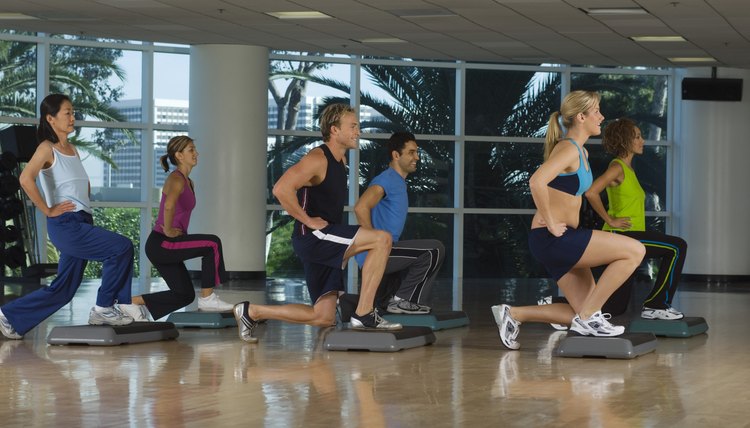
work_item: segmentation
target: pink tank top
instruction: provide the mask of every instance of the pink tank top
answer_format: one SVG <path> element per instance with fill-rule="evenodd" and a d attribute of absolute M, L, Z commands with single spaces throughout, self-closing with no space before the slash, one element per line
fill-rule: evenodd
<path fill-rule="evenodd" d="M 172 174 L 179 174 L 185 181 L 185 185 L 182 192 L 178 198 L 175 207 L 175 211 L 172 223 L 172 228 L 179 228 L 183 233 L 187 234 L 191 214 L 196 204 L 195 194 L 191 185 L 190 180 L 182 174 L 179 170 L 175 170 Z M 163 234 L 164 218 L 164 207 L 166 195 L 162 193 L 158 215 L 156 222 L 153 229 L 155 231 Z"/>

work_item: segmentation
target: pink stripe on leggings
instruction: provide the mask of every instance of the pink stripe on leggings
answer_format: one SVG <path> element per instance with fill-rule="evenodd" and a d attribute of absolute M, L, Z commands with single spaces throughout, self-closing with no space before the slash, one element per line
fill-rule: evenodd
<path fill-rule="evenodd" d="M 170 242 L 165 240 L 161 244 L 162 248 L 169 250 L 176 250 L 200 248 L 207 247 L 211 247 L 214 253 L 215 271 L 215 286 L 220 284 L 219 272 L 218 270 L 220 263 L 220 255 L 218 249 L 218 245 L 216 242 L 205 240 Z"/>

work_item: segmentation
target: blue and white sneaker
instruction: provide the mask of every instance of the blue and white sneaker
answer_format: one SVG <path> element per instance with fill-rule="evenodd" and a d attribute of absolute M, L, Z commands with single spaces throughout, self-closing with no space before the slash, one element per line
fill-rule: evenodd
<path fill-rule="evenodd" d="M 672 320 L 678 320 L 683 318 L 684 314 L 670 306 L 665 309 L 657 309 L 653 308 L 643 307 L 641 314 L 641 317 L 645 319 Z"/>
<path fill-rule="evenodd" d="M 254 331 L 258 324 L 258 321 L 249 316 L 249 307 L 250 303 L 247 301 L 243 301 L 233 306 L 233 313 L 238 325 L 239 337 L 244 341 L 250 343 L 258 343 L 258 338 L 253 336 Z"/>
<path fill-rule="evenodd" d="M 110 306 L 97 311 L 96 307 L 92 307 L 89 316 L 88 324 L 93 325 L 108 325 L 117 326 L 128 325 L 134 322 L 134 319 L 130 316 L 123 313 L 115 306 Z"/>
<path fill-rule="evenodd" d="M 498 328 L 498 332 L 502 342 L 508 349 L 515 350 L 520 349 L 520 344 L 516 341 L 520 328 L 521 323 L 513 319 L 510 314 L 510 306 L 505 304 L 492 306 L 491 309 Z"/>
<path fill-rule="evenodd" d="M 607 320 L 612 317 L 609 313 L 603 315 L 601 311 L 598 311 L 589 318 L 585 320 L 581 319 L 577 313 L 571 323 L 571 330 L 582 335 L 589 336 L 594 336 L 607 337 L 618 336 L 624 333 L 626 327 L 613 325 Z"/>
<path fill-rule="evenodd" d="M 148 310 L 145 305 L 129 304 L 118 304 L 117 307 L 119 311 L 133 318 L 134 322 L 150 322 Z"/>

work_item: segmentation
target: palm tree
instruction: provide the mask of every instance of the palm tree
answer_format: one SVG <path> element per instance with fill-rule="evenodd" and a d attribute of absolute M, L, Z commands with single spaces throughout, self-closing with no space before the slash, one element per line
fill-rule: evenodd
<path fill-rule="evenodd" d="M 76 111 L 76 119 L 81 120 L 91 118 L 104 121 L 125 121 L 124 117 L 110 105 L 113 101 L 117 101 L 122 94 L 121 87 L 112 87 L 107 81 L 113 75 L 122 80 L 126 78 L 124 72 L 116 62 L 122 55 L 121 50 L 60 45 L 52 44 L 50 50 L 50 92 L 68 94 L 74 102 Z M 37 113 L 37 105 L 36 44 L 12 41 L 0 41 L 0 115 L 23 117 L 34 117 Z M 107 153 L 112 153 L 116 148 L 134 141 L 134 136 L 130 130 L 124 130 L 127 140 L 117 141 L 107 141 L 101 133 L 92 141 L 80 138 L 81 129 L 76 127 L 76 132 L 69 141 L 95 156 L 117 167 Z"/>
<path fill-rule="evenodd" d="M 561 98 L 561 74 L 518 70 L 501 71 L 468 69 L 466 77 L 465 120 L 464 124 L 465 134 L 482 136 L 544 137 L 549 113 L 558 108 Z M 391 100 L 381 100 L 367 93 L 361 93 L 360 103 L 374 109 L 381 117 L 361 122 L 361 129 L 384 134 L 403 129 L 418 134 L 453 135 L 455 119 L 455 71 L 451 68 L 371 65 L 364 63 L 363 68 L 373 84 L 390 95 Z M 529 175 L 542 162 L 541 145 L 525 143 L 493 143 L 467 142 L 465 146 L 464 206 L 471 208 L 533 208 L 527 183 Z M 480 221 L 465 221 L 465 237 L 474 243 L 472 250 L 476 255 L 476 265 L 463 268 L 478 276 L 484 276 L 480 266 L 490 266 L 486 276 L 497 276 L 498 268 L 508 277 L 539 277 L 544 275 L 538 264 L 532 260 L 526 245 L 526 236 L 531 216 L 509 215 L 505 216 L 474 216 Z M 616 117 L 617 112 L 627 112 L 644 126 L 657 130 L 664 128 L 664 104 L 666 88 L 657 84 L 643 85 L 644 76 L 636 76 L 640 81 L 618 75 L 596 75 L 580 74 L 574 82 L 575 86 L 602 92 L 605 116 Z M 410 175 L 410 206 L 453 206 L 453 181 L 444 176 L 452 174 L 453 145 L 421 141 L 421 167 L 417 173 Z M 379 144 L 363 142 L 360 148 L 360 180 L 364 185 L 387 166 L 387 157 L 380 154 Z M 286 77 L 321 84 L 350 94 L 348 84 L 314 74 L 291 72 Z M 332 103 L 349 103 L 349 97 L 327 97 L 318 110 Z M 292 139 L 287 142 L 291 150 L 296 150 L 310 140 Z M 642 87 L 637 98 L 632 93 L 634 87 Z M 436 194 L 439 202 L 434 203 Z"/>

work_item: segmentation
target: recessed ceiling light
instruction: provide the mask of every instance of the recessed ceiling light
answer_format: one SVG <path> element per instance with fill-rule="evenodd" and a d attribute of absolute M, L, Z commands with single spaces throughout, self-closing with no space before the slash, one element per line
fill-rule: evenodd
<path fill-rule="evenodd" d="M 669 57 L 668 60 L 675 63 L 684 62 L 716 62 L 716 59 L 711 57 Z"/>
<path fill-rule="evenodd" d="M 583 11 L 589 15 L 634 15 L 649 14 L 646 10 L 639 7 L 627 7 L 623 8 L 582 8 Z"/>
<path fill-rule="evenodd" d="M 402 39 L 396 38 L 368 38 L 366 39 L 356 40 L 361 43 L 406 43 L 406 41 Z"/>
<path fill-rule="evenodd" d="M 38 18 L 20 13 L 0 13 L 0 20 L 34 20 L 38 19 Z"/>
<path fill-rule="evenodd" d="M 634 36 L 629 38 L 636 42 L 684 42 L 687 40 L 680 36 Z"/>
<path fill-rule="evenodd" d="M 284 11 L 280 12 L 264 12 L 268 15 L 275 17 L 279 19 L 312 19 L 331 18 L 331 16 L 325 14 L 317 11 Z"/>

